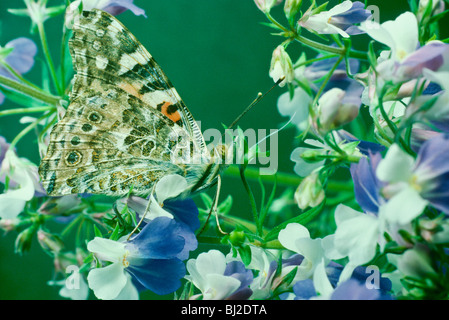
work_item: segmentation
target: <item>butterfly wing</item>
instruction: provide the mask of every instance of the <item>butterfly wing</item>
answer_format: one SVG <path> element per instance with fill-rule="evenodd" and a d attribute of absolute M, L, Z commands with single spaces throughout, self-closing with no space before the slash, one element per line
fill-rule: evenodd
<path fill-rule="evenodd" d="M 64 116 L 52 130 L 46 156 L 42 160 L 39 170 L 43 185 L 49 195 L 61 195 L 73 193 L 97 193 L 117 196 L 127 194 L 132 187 L 133 194 L 144 195 L 149 193 L 152 185 L 164 175 L 171 173 L 186 175 L 186 169 L 182 160 L 189 155 L 185 150 L 190 153 L 201 152 L 204 143 L 201 133 L 199 139 L 196 133 L 199 129 L 177 93 L 146 49 L 113 17 L 99 10 L 84 13 L 74 27 L 74 33 L 70 45 L 74 66 L 77 72 L 70 97 L 71 102 Z"/>
<path fill-rule="evenodd" d="M 125 27 L 115 18 L 108 13 L 98 10 L 85 11 L 73 27 L 74 34 L 70 42 L 70 47 L 77 71 L 72 97 L 81 93 L 96 78 L 100 78 L 104 82 L 118 86 L 136 97 L 147 105 L 155 108 L 171 120 L 186 130 L 192 138 L 196 148 L 202 149 L 205 145 L 200 129 L 174 87 L 151 55 L 140 43 L 129 30 Z M 91 74 L 88 69 L 95 69 L 96 75 Z"/>

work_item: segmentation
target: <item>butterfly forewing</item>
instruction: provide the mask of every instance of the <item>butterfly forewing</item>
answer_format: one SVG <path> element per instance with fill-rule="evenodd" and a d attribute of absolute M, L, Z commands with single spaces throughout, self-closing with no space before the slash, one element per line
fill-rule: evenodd
<path fill-rule="evenodd" d="M 124 195 L 132 188 L 134 194 L 144 195 L 149 193 L 152 185 L 164 175 L 171 173 L 181 174 L 194 181 L 197 175 L 201 175 L 204 165 L 195 166 L 194 174 L 188 174 L 185 163 L 173 161 L 173 153 L 179 160 L 187 155 L 184 146 L 189 146 L 188 153 L 202 153 L 205 147 L 202 136 L 192 117 L 174 89 L 152 57 L 118 21 L 107 13 L 97 10 L 90 12 L 85 12 L 74 26 L 74 33 L 70 46 L 76 74 L 70 98 L 71 102 L 64 116 L 53 129 L 50 138 L 47 154 L 42 161 L 39 170 L 44 187 L 50 195 L 61 195 L 73 193 L 96 193 L 112 195 Z"/>

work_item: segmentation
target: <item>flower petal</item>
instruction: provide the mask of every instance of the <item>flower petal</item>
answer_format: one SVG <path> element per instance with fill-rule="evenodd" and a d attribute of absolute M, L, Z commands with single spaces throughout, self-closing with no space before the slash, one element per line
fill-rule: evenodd
<path fill-rule="evenodd" d="M 361 265 L 368 262 L 374 257 L 376 250 L 377 242 L 379 234 L 379 222 L 377 218 L 369 215 L 358 212 L 344 205 L 339 205 L 335 211 L 335 218 L 337 225 L 337 229 L 335 233 L 335 246 L 338 251 L 349 258 L 350 262 L 357 265 Z"/>
<path fill-rule="evenodd" d="M 406 153 L 396 144 L 393 144 L 389 149 L 385 157 L 379 164 L 376 170 L 377 177 L 382 181 L 395 182 L 408 181 L 412 175 L 412 171 L 414 164 L 414 158 Z"/>
<path fill-rule="evenodd" d="M 241 283 L 238 279 L 220 274 L 207 274 L 206 277 L 211 290 L 206 290 L 206 292 L 203 292 L 203 299 L 208 300 L 222 300 L 227 297 L 235 291 L 240 287 Z"/>
<path fill-rule="evenodd" d="M 91 252 L 98 256 L 98 258 L 104 261 L 116 262 L 121 260 L 125 254 L 125 244 L 117 241 L 112 240 L 99 237 L 95 237 L 94 239 L 90 241 L 87 245 L 87 249 Z"/>
<path fill-rule="evenodd" d="M 410 222 L 422 213 L 428 202 L 421 197 L 418 192 L 411 187 L 407 187 L 402 190 L 391 198 L 384 206 L 384 216 L 388 221 L 392 223 L 396 223 L 400 225 L 404 225 Z"/>
<path fill-rule="evenodd" d="M 188 188 L 188 184 L 186 179 L 179 175 L 173 174 L 169 174 L 171 175 L 167 175 L 160 179 L 155 188 L 155 192 L 157 199 L 159 203 L 163 203 L 167 199 L 171 198 L 175 198 Z"/>
<path fill-rule="evenodd" d="M 310 234 L 308 230 L 303 226 L 297 223 L 291 223 L 286 226 L 286 228 L 280 231 L 278 238 L 280 242 L 285 248 L 298 253 L 298 247 L 296 243 L 298 239 L 305 238 L 310 238 Z"/>
<path fill-rule="evenodd" d="M 141 231 L 141 232 L 134 237 L 127 243 L 125 248 L 129 248 L 132 253 L 132 257 L 129 258 L 132 265 L 131 258 L 140 258 L 167 259 L 175 257 L 183 250 L 185 243 L 185 238 L 180 235 L 180 228 L 178 224 L 175 220 L 163 217 L 159 217 L 149 222 Z M 135 252 L 136 249 L 138 253 Z"/>
<path fill-rule="evenodd" d="M 185 265 L 181 260 L 174 258 L 176 259 L 144 259 L 142 264 L 138 265 L 131 264 L 127 269 L 130 274 L 146 288 L 159 295 L 163 295 L 171 293 L 177 290 L 181 285 L 181 280 L 185 275 Z"/>
<path fill-rule="evenodd" d="M 125 286 L 127 282 L 127 278 L 124 271 L 123 265 L 120 263 L 114 263 L 102 268 L 98 268 L 90 270 L 87 278 L 89 286 L 94 292 L 95 296 L 100 299 L 108 300 L 116 298 Z"/>

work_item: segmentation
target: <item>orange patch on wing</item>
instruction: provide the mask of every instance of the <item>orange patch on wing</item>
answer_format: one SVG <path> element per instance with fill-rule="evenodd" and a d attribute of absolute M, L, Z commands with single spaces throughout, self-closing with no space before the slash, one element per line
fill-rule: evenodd
<path fill-rule="evenodd" d="M 118 87 L 119 87 L 130 94 L 140 99 L 142 99 L 142 95 L 140 93 L 139 95 L 138 89 L 134 86 L 128 83 L 123 82 L 118 85 Z"/>
<path fill-rule="evenodd" d="M 175 112 L 169 113 L 168 110 L 169 106 L 173 105 L 169 102 L 164 102 L 164 103 L 161 108 L 161 112 L 171 120 L 176 123 L 177 121 L 181 120 L 181 117 L 178 111 L 176 110 Z"/>

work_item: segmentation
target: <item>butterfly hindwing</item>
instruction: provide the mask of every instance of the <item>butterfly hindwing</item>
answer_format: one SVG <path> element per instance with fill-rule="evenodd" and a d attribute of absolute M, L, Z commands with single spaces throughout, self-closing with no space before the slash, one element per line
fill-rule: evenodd
<path fill-rule="evenodd" d="M 141 107 L 137 98 L 111 85 L 104 85 L 100 88 L 91 87 L 71 102 L 64 117 L 52 131 L 46 157 L 41 161 L 40 172 L 44 186 L 50 195 L 59 195 L 73 193 L 99 193 L 113 195 L 126 194 L 132 185 L 134 194 L 145 194 L 149 192 L 152 183 L 168 172 L 172 173 L 183 174 L 182 166 L 173 164 L 171 160 L 177 143 L 186 143 L 183 139 L 182 129 L 158 113 Z"/>

